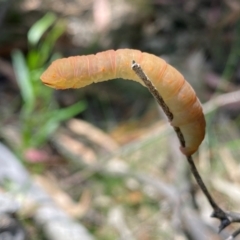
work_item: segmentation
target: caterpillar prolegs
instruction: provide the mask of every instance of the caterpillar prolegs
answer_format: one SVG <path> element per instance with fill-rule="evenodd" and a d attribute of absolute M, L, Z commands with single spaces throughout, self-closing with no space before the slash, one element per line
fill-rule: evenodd
<path fill-rule="evenodd" d="M 46 71 L 42 74 L 41 79 L 43 83 L 50 87 L 58 89 L 76 88 L 80 88 L 90 84 L 117 78 L 133 80 L 143 84 L 142 82 L 132 69 L 131 66 L 133 60 L 140 64 L 142 68 L 157 90 L 172 113 L 174 117 L 170 124 L 175 127 L 179 127 L 185 139 L 185 147 L 181 149 L 182 153 L 189 156 L 196 152 L 204 137 L 205 133 L 205 120 L 200 102 L 197 97 L 192 87 L 176 69 L 157 56 L 136 50 L 128 49 L 121 49 L 119 50 L 110 50 L 98 53 L 94 55 L 78 56 L 60 59 L 53 62 Z"/>

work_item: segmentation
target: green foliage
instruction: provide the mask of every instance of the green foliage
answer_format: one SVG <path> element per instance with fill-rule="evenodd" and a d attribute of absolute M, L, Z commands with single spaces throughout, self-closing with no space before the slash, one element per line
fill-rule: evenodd
<path fill-rule="evenodd" d="M 12 57 L 14 69 L 21 94 L 23 102 L 20 117 L 21 124 L 22 144 L 21 148 L 23 150 L 30 147 L 38 147 L 46 142 L 49 137 L 57 128 L 60 122 L 69 119 L 85 109 L 86 106 L 84 102 L 79 102 L 65 109 L 59 109 L 56 103 L 52 97 L 53 95 L 53 90 L 43 85 L 39 78 L 41 74 L 50 62 L 59 57 L 59 54 L 52 54 L 55 42 L 63 33 L 65 29 L 65 23 L 61 20 L 57 20 L 57 17 L 53 13 L 48 13 L 44 16 L 32 26 L 28 33 L 28 39 L 29 49 L 26 56 L 19 50 L 14 50 L 12 53 Z"/>
<path fill-rule="evenodd" d="M 15 50 L 12 55 L 13 57 L 13 66 L 15 71 L 16 77 L 21 93 L 24 103 L 24 107 L 27 111 L 31 112 L 35 103 L 35 99 L 34 92 L 32 86 L 30 74 L 29 70 L 24 57 L 21 51 L 17 50 Z"/>
<path fill-rule="evenodd" d="M 47 13 L 47 14 L 35 23 L 31 28 L 28 33 L 28 42 L 33 46 L 34 46 L 38 43 L 42 36 L 47 30 L 51 25 L 53 25 L 56 20 L 56 18 L 55 14 L 51 13 Z"/>

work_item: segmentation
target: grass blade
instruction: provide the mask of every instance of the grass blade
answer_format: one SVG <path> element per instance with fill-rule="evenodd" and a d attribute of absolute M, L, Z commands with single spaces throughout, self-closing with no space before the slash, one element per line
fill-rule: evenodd
<path fill-rule="evenodd" d="M 35 100 L 33 88 L 31 81 L 30 76 L 27 65 L 26 64 L 25 59 L 21 51 L 17 50 L 15 50 L 12 52 L 12 56 L 14 71 L 16 76 L 17 82 L 19 86 L 21 93 L 22 99 L 23 97 L 24 102 L 28 107 L 28 109 L 32 109 L 32 108 L 34 105 Z"/>
<path fill-rule="evenodd" d="M 28 33 L 28 42 L 33 45 L 36 45 L 39 41 L 42 36 L 46 31 L 54 22 L 56 19 L 57 18 L 55 14 L 51 13 L 48 13 L 44 16 L 33 25 L 30 29 Z"/>

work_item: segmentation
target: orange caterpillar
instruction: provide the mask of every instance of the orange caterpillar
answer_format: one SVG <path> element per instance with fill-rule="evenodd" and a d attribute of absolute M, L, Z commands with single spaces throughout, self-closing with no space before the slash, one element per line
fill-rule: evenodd
<path fill-rule="evenodd" d="M 121 49 L 116 51 L 110 50 L 98 53 L 95 55 L 79 56 L 60 59 L 53 62 L 46 71 L 42 74 L 41 79 L 43 83 L 50 87 L 58 89 L 76 88 L 80 88 L 90 84 L 117 78 L 130 79 L 143 84 L 143 83 L 131 68 L 133 59 L 138 63 L 156 88 L 173 114 L 173 119 L 170 124 L 175 127 L 179 127 L 185 139 L 185 147 L 181 147 L 182 154 L 189 156 L 196 152 L 204 137 L 205 133 L 205 119 L 203 114 L 201 105 L 193 89 L 180 73 L 173 67 L 157 56 L 136 50 L 128 49 Z"/>

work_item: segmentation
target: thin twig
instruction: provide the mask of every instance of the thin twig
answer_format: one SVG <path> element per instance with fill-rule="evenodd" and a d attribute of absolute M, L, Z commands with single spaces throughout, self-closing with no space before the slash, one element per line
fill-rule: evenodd
<path fill-rule="evenodd" d="M 225 240 L 231 240 L 235 238 L 236 236 L 240 234 L 240 228 L 238 229 L 230 236 Z"/>
<path fill-rule="evenodd" d="M 236 213 L 224 212 L 217 204 L 209 192 L 200 175 L 194 163 L 192 156 L 188 156 L 187 159 L 190 166 L 191 171 L 197 182 L 199 186 L 205 195 L 213 209 L 213 214 L 212 212 L 211 217 L 218 218 L 220 221 L 219 232 L 229 225 L 233 222 L 239 222 L 240 220 L 240 214 Z M 163 109 L 169 120 L 169 121 L 173 121 L 174 116 L 155 87 L 147 76 L 142 69 L 140 65 L 133 61 L 132 64 L 132 68 L 133 70 L 136 74 L 144 83 L 148 88 L 151 93 L 156 99 L 159 104 Z M 183 135 L 179 127 L 174 127 L 174 129 L 179 139 L 180 143 L 182 147 L 185 147 L 185 140 Z M 236 237 L 240 232 L 236 232 L 231 236 Z"/>
<path fill-rule="evenodd" d="M 164 112 L 167 116 L 170 122 L 173 118 L 173 115 L 170 110 L 169 108 L 164 101 L 162 97 L 157 90 L 150 80 L 148 78 L 141 68 L 139 64 L 137 64 L 134 60 L 132 63 L 132 68 L 134 71 L 138 76 L 144 83 L 148 88 L 151 93 L 155 98 L 159 104 L 162 108 Z"/>

